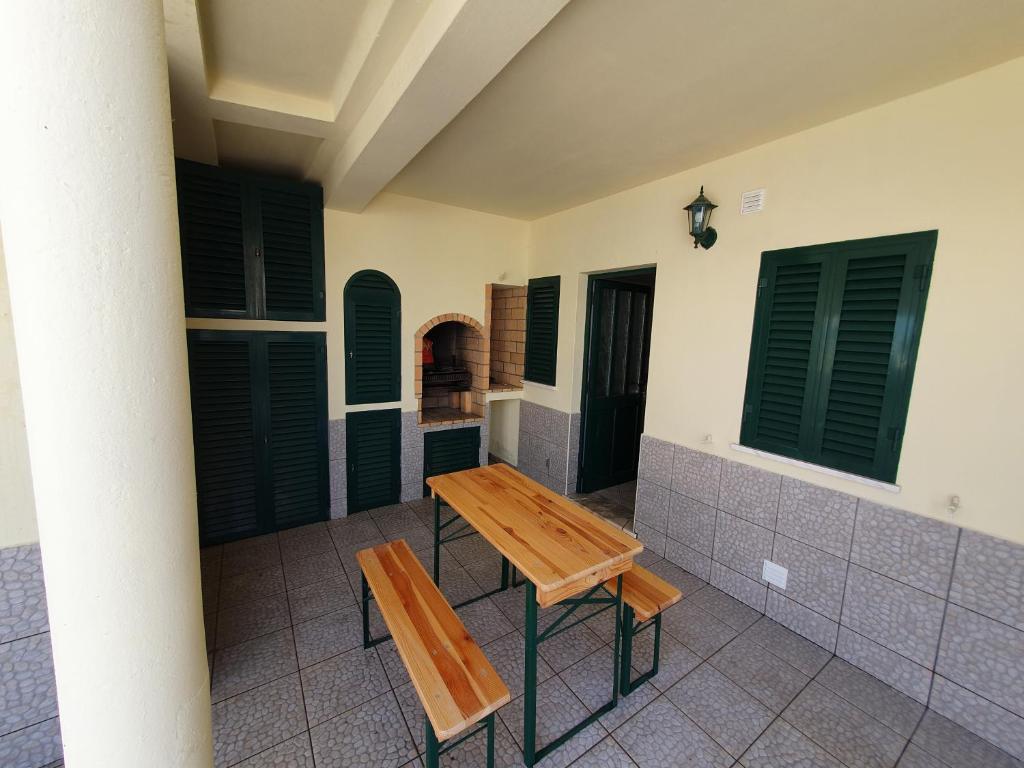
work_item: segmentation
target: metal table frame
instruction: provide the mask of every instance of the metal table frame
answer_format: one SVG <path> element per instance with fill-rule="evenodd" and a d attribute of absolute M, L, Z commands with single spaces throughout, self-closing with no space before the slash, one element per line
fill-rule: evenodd
<path fill-rule="evenodd" d="M 538 632 L 538 609 L 536 585 L 528 578 L 516 583 L 516 570 L 502 553 L 500 587 L 460 603 L 457 608 L 506 590 L 525 583 L 525 633 L 523 755 L 525 765 L 530 768 L 596 720 L 616 708 L 621 687 L 626 694 L 635 686 L 629 686 L 629 666 L 620 667 L 620 651 L 624 626 L 622 595 L 622 574 L 616 576 L 616 586 L 614 594 L 600 583 L 581 594 L 558 602 L 563 611 L 542 632 Z M 613 607 L 615 611 L 615 632 L 612 677 L 612 698 L 578 723 L 542 747 L 538 747 L 536 742 L 537 718 L 536 708 L 537 692 L 537 653 L 540 644 Z M 475 534 L 470 522 L 443 538 L 442 531 L 461 518 L 457 510 L 444 503 L 440 495 L 434 492 L 434 551 L 433 574 L 435 584 L 440 588 L 440 557 L 441 545 Z M 564 624 L 581 606 L 602 605 L 598 610 L 577 617 L 569 623 Z M 441 523 L 441 505 L 449 507 L 454 514 L 450 519 Z M 634 630 L 631 610 L 629 630 Z"/>

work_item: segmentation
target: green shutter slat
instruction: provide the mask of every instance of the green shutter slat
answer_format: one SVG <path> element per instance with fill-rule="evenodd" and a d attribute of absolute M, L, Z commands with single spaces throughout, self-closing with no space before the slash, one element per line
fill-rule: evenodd
<path fill-rule="evenodd" d="M 560 276 L 553 276 L 528 280 L 526 323 L 526 340 L 524 378 L 530 381 L 551 385 L 555 385 L 557 369 L 558 318 L 560 294 Z"/>
<path fill-rule="evenodd" d="M 481 435 L 479 426 L 430 432 L 424 434 L 424 496 L 429 492 L 425 480 L 434 476 L 478 467 Z"/>
<path fill-rule="evenodd" d="M 269 420 L 269 454 L 274 526 L 279 529 L 315 522 L 326 517 L 328 505 L 326 482 L 327 471 L 326 418 L 326 393 L 323 384 L 324 334 L 294 334 L 268 341 L 266 349 Z"/>
<path fill-rule="evenodd" d="M 400 461 L 400 409 L 388 409 L 377 411 L 350 412 L 347 417 L 346 432 L 348 470 L 348 504 L 350 513 L 398 503 L 400 495 L 401 470 Z"/>
<path fill-rule="evenodd" d="M 217 341 L 190 334 L 188 348 L 199 525 L 201 542 L 208 544 L 253 535 L 260 531 L 257 491 L 257 451 L 253 418 L 253 398 L 250 342 L 244 339 Z"/>
<path fill-rule="evenodd" d="M 400 317 L 400 295 L 396 285 L 383 273 L 368 270 L 358 273 L 351 278 L 345 288 L 345 342 L 346 402 L 352 404 L 392 402 L 400 399 L 401 366 Z"/>

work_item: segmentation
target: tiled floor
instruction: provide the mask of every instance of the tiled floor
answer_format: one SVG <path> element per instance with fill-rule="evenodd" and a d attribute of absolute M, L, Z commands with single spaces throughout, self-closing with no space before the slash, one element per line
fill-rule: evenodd
<path fill-rule="evenodd" d="M 426 563 L 430 559 L 432 509 L 419 501 L 203 551 L 203 577 L 210 655 L 216 764 L 220 766 L 323 768 L 421 766 L 422 710 L 391 642 L 363 652 L 356 595 L 360 585 L 354 552 L 376 542 L 405 537 Z M 1021 765 L 994 747 L 664 560 L 642 555 L 642 563 L 683 589 L 684 600 L 665 613 L 660 674 L 543 762 L 543 766 L 810 768 L 1008 768 Z M 601 704 L 609 695 L 613 623 L 607 612 L 541 646 L 538 668 L 541 742 Z M 523 590 L 512 590 L 459 610 L 464 622 L 511 689 L 514 700 L 500 711 L 497 726 L 497 766 L 521 766 L 523 618 Z M 443 558 L 442 589 L 453 604 L 497 585 L 499 558 L 486 543 L 474 536 L 448 546 Z M 625 518 L 627 489 L 587 497 L 581 501 L 612 520 Z M 484 766 L 484 739 L 479 735 L 442 758 L 444 766 Z M 638 668 L 650 663 L 651 636 L 640 635 L 634 653 Z"/>

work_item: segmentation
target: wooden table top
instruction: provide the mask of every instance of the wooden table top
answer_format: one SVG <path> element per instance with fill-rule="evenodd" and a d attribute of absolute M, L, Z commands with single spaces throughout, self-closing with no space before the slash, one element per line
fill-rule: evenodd
<path fill-rule="evenodd" d="M 497 464 L 429 478 L 427 482 L 434 495 L 438 495 L 512 563 L 537 589 L 538 604 L 548 606 L 630 569 L 633 558 L 643 551 L 642 543 L 596 515 L 504 464 Z"/>

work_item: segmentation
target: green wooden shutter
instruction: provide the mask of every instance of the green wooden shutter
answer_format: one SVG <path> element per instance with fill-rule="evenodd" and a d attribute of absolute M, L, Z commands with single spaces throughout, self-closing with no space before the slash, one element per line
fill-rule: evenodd
<path fill-rule="evenodd" d="M 556 380 L 560 283 L 560 276 L 553 276 L 528 280 L 527 303 L 525 364 L 524 379 L 530 381 L 554 386 Z"/>
<path fill-rule="evenodd" d="M 424 436 L 424 497 L 430 492 L 425 482 L 430 477 L 478 467 L 481 436 L 479 426 L 456 429 L 428 432 Z"/>
<path fill-rule="evenodd" d="M 328 511 L 327 438 L 327 406 L 325 333 L 273 333 L 266 336 L 266 351 L 269 471 L 271 482 L 273 524 L 277 530 L 325 519 Z"/>
<path fill-rule="evenodd" d="M 215 332 L 189 331 L 188 336 L 189 366 L 200 539 L 206 545 L 261 533 L 261 507 L 259 489 L 259 442 L 257 432 L 255 383 L 252 374 L 256 352 L 247 334 L 219 335 Z"/>
<path fill-rule="evenodd" d="M 400 498 L 401 467 L 400 462 L 400 409 L 388 409 L 375 411 L 349 412 L 346 418 L 346 441 L 348 468 L 347 486 L 348 492 L 348 510 L 352 513 L 398 503 Z"/>
<path fill-rule="evenodd" d="M 762 260 L 741 437 L 742 444 L 888 482 L 895 482 L 937 234 L 932 231 L 765 253 Z"/>
<path fill-rule="evenodd" d="M 393 402 L 401 399 L 400 295 L 397 286 L 384 273 L 368 270 L 357 273 L 349 280 L 344 293 L 345 327 L 346 404 Z"/>
<path fill-rule="evenodd" d="M 263 268 L 264 315 L 267 319 L 321 321 L 325 320 L 324 279 L 324 258 L 322 188 L 314 185 L 260 180 L 252 182 L 254 216 L 258 217 L 258 230 L 262 237 L 258 261 Z"/>
<path fill-rule="evenodd" d="M 212 167 L 186 161 L 178 161 L 176 174 L 178 195 L 179 224 L 186 310 L 187 316 L 210 317 L 244 317 L 250 312 L 247 297 L 246 251 L 244 242 L 243 197 L 243 183 L 238 177 Z"/>

